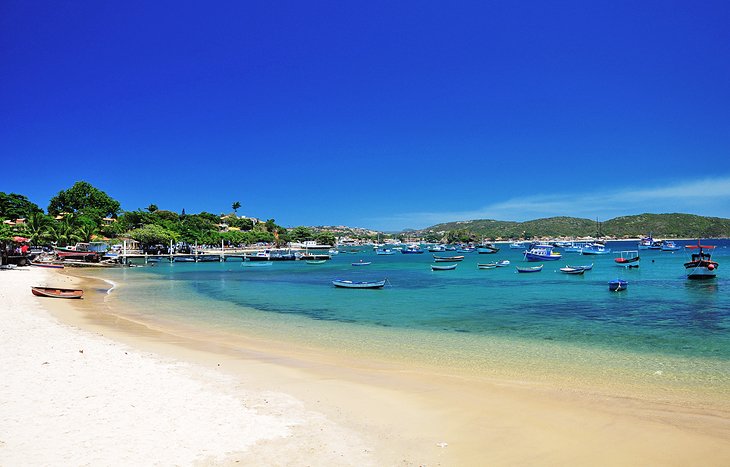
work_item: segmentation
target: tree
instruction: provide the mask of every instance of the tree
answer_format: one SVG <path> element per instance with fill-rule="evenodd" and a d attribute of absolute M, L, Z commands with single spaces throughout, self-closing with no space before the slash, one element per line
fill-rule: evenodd
<path fill-rule="evenodd" d="M 241 203 L 238 201 L 237 201 L 232 204 L 232 208 L 235 214 L 237 215 L 237 210 L 241 207 Z"/>
<path fill-rule="evenodd" d="M 0 192 L 0 217 L 13 220 L 20 218 L 28 218 L 32 213 L 41 212 L 43 211 L 34 203 L 28 200 L 26 196 L 18 194 L 12 193 L 7 194 L 3 192 Z"/>
<path fill-rule="evenodd" d="M 50 235 L 52 230 L 53 220 L 51 217 L 45 215 L 41 212 L 30 213 L 21 229 L 22 234 L 30 240 L 31 244 L 38 245 L 50 239 Z"/>
<path fill-rule="evenodd" d="M 48 208 L 48 213 L 54 216 L 63 213 L 79 213 L 84 214 L 100 222 L 101 218 L 110 216 L 116 217 L 120 210 L 120 203 L 107 195 L 106 193 L 94 187 L 86 181 L 78 181 L 70 189 L 61 191 L 54 197 L 50 201 Z"/>
<path fill-rule="evenodd" d="M 289 232 L 289 236 L 291 240 L 297 242 L 301 242 L 315 239 L 313 232 L 310 228 L 303 226 L 298 226 L 293 229 Z"/>
<path fill-rule="evenodd" d="M 318 244 L 323 245 L 335 245 L 336 239 L 332 232 L 321 232 L 316 235 L 315 239 Z"/>
<path fill-rule="evenodd" d="M 127 235 L 131 238 L 138 241 L 143 244 L 149 245 L 154 244 L 161 244 L 166 245 L 171 242 L 176 242 L 179 238 L 177 234 L 157 225 L 149 224 L 128 232 Z"/>
<path fill-rule="evenodd" d="M 157 211 L 158 211 L 158 206 L 154 204 L 151 204 L 146 208 L 148 212 L 153 213 Z"/>

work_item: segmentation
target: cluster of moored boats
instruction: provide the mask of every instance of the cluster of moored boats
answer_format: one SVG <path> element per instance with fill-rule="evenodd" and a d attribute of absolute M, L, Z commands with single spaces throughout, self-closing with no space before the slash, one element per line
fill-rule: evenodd
<path fill-rule="evenodd" d="M 709 245 L 703 245 L 698 241 L 698 245 L 689 245 L 685 247 L 693 252 L 690 262 L 684 263 L 686 274 L 689 279 L 715 278 L 719 264 L 711 258 L 710 250 L 716 247 Z M 524 259 L 529 262 L 548 261 L 555 261 L 561 259 L 563 255 L 553 250 L 556 246 L 545 244 L 534 244 L 524 251 Z M 434 263 L 430 265 L 432 271 L 444 271 L 456 269 L 458 262 L 464 261 L 465 255 L 443 256 L 433 255 Z M 614 261 L 616 265 L 630 269 L 639 267 L 640 257 L 638 250 L 619 251 Z M 365 282 L 357 282 L 337 280 L 332 282 L 336 287 L 357 288 L 380 288 L 385 285 L 385 281 Z M 575 266 L 567 265 L 558 269 L 559 272 L 570 275 L 581 275 L 593 269 L 593 264 Z M 592 244 L 578 250 L 583 254 L 605 254 L 611 251 L 602 244 Z M 626 290 L 628 286 L 628 281 L 619 278 L 609 281 L 609 290 L 614 291 Z M 479 269 L 494 269 L 510 265 L 509 259 L 494 262 L 477 264 Z M 516 266 L 516 272 L 521 273 L 537 273 L 543 270 L 544 264 L 532 266 Z M 424 252 L 418 247 L 413 246 L 408 248 L 410 255 Z M 665 241 L 661 243 L 673 249 L 664 251 L 676 251 L 677 246 L 672 242 Z M 369 264 L 360 262 L 352 265 Z M 466 250 L 457 250 L 466 254 Z"/>

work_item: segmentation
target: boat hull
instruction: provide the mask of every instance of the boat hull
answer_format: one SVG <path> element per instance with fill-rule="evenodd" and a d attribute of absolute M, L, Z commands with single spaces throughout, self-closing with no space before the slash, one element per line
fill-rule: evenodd
<path fill-rule="evenodd" d="M 332 283 L 335 287 L 341 288 L 358 289 L 378 289 L 384 287 L 386 280 L 381 281 L 367 282 L 358 282 L 346 280 L 333 280 Z"/>
<path fill-rule="evenodd" d="M 547 255 L 543 255 L 534 253 L 526 252 L 524 258 L 531 262 L 548 261 L 556 261 L 561 259 L 562 255 L 558 254 Z"/>
<path fill-rule="evenodd" d="M 520 273 L 534 273 L 542 271 L 543 267 L 541 264 L 540 266 L 523 268 L 517 267 L 516 268 L 517 272 Z"/>
<path fill-rule="evenodd" d="M 33 295 L 44 297 L 54 298 L 73 299 L 81 299 L 84 293 L 82 289 L 71 289 L 59 288 L 43 287 L 33 286 L 31 288 Z"/>
<path fill-rule="evenodd" d="M 457 264 L 454 264 L 450 265 L 431 265 L 431 267 L 432 271 L 437 271 L 454 270 L 457 266 Z"/>
<path fill-rule="evenodd" d="M 623 280 L 613 280 L 609 282 L 608 286 L 610 291 L 622 291 L 627 289 L 628 283 L 627 281 Z"/>

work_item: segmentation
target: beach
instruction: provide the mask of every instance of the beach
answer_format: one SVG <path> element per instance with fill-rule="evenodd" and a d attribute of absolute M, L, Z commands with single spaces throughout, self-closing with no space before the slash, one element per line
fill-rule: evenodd
<path fill-rule="evenodd" d="M 195 339 L 170 329 L 156 328 L 123 318 L 102 307 L 105 292 L 98 283 L 47 270 L 21 269 L 0 272 L 3 327 L 0 332 L 0 363 L 8 376 L 0 385 L 0 465 L 195 465 L 552 465 L 579 464 L 604 465 L 726 465 L 730 460 L 730 414 L 727 401 L 673 401 L 638 393 L 630 395 L 602 387 L 574 389 L 562 382 L 534 381 L 523 378 L 500 379 L 438 371 L 431 367 L 342 355 L 331 351 L 253 338 L 224 343 Z M 82 285 L 88 294 L 81 302 L 34 298 L 30 285 Z"/>

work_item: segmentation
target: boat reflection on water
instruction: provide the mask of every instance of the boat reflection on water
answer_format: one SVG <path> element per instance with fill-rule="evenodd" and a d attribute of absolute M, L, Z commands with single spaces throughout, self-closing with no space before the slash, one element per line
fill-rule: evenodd
<path fill-rule="evenodd" d="M 706 297 L 708 293 L 711 294 L 715 294 L 719 291 L 719 286 L 718 282 L 714 281 L 685 281 L 685 290 L 692 294 L 697 294 L 698 297 Z"/>

